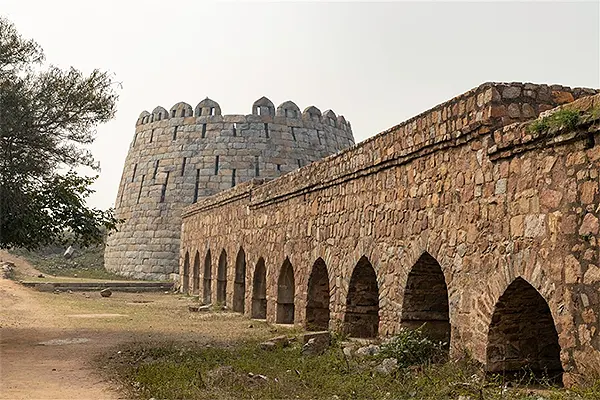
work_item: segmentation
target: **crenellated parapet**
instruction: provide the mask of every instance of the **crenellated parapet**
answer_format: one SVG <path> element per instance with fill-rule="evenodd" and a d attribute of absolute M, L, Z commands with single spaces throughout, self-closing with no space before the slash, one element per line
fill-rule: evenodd
<path fill-rule="evenodd" d="M 288 119 L 293 119 L 323 123 L 332 127 L 338 128 L 344 131 L 351 131 L 351 126 L 342 115 L 338 116 L 331 110 L 326 110 L 323 114 L 316 106 L 310 106 L 300 113 L 300 108 L 292 101 L 285 101 L 277 107 L 267 98 L 263 96 L 252 104 L 251 115 L 265 117 L 282 117 Z M 137 119 L 136 126 L 149 124 L 173 118 L 190 117 L 210 117 L 221 116 L 221 109 L 218 103 L 213 100 L 206 98 L 199 103 L 194 110 L 188 103 L 180 102 L 171 107 L 170 112 L 167 112 L 165 108 L 158 106 L 150 113 L 144 110 Z"/>
<path fill-rule="evenodd" d="M 151 112 L 143 111 L 137 119 L 135 131 L 125 163 L 115 206 L 117 216 L 126 220 L 116 233 L 109 238 L 105 258 L 106 268 L 126 276 L 149 279 L 167 279 L 178 270 L 179 239 L 182 209 L 204 198 L 252 179 L 273 179 L 354 145 L 354 140 L 350 124 L 330 110 L 323 114 L 314 106 L 307 107 L 303 113 L 295 103 L 288 100 L 277 107 L 265 96 L 252 103 L 251 113 L 246 115 L 222 115 L 221 108 L 216 101 L 206 98 L 198 103 L 195 108 L 185 102 L 178 102 L 169 109 L 157 105 Z"/>

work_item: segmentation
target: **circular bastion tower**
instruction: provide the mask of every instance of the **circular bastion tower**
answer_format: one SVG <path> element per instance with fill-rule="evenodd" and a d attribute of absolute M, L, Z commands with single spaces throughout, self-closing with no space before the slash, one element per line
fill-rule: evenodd
<path fill-rule="evenodd" d="M 157 106 L 152 113 L 142 112 L 137 120 L 135 133 L 125 163 L 115 205 L 116 217 L 126 220 L 117 231 L 108 237 L 105 253 L 105 266 L 107 270 L 137 279 L 177 279 L 182 209 L 203 197 L 210 196 L 253 178 L 272 179 L 344 149 L 354 144 L 350 123 L 330 110 L 322 112 L 312 105 L 302 112 L 293 101 L 286 101 L 276 108 L 269 99 L 263 97 L 253 103 L 251 115 L 221 115 L 220 105 L 207 97 L 194 108 L 183 102 L 177 103 L 169 111 Z"/>

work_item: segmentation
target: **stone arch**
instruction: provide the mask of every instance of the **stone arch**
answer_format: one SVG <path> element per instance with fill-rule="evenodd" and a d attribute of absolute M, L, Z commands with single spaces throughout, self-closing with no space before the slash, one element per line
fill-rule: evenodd
<path fill-rule="evenodd" d="M 260 257 L 256 265 L 253 279 L 252 302 L 252 307 L 251 314 L 252 318 L 261 319 L 265 319 L 267 314 L 266 281 L 266 270 L 264 258 Z"/>
<path fill-rule="evenodd" d="M 182 281 L 181 292 L 187 294 L 189 291 L 189 269 L 190 267 L 189 252 L 186 251 L 184 258 L 183 268 L 182 275 Z"/>
<path fill-rule="evenodd" d="M 292 101 L 286 101 L 278 106 L 277 109 L 276 115 L 278 116 L 290 118 L 300 118 L 301 114 L 299 107 Z"/>
<path fill-rule="evenodd" d="M 500 373 L 512 378 L 532 373 L 537 377 L 546 377 L 557 383 L 562 382 L 562 374 L 563 370 L 560 358 L 561 350 L 558 339 L 558 335 L 550 309 L 545 299 L 531 284 L 520 276 L 510 284 L 499 298 L 495 306 L 488 332 L 486 355 L 486 370 L 491 373 Z"/>
<path fill-rule="evenodd" d="M 309 106 L 304 110 L 302 114 L 304 118 L 314 121 L 319 122 L 321 119 L 321 112 L 317 107 L 313 106 Z"/>
<path fill-rule="evenodd" d="M 199 293 L 200 283 L 200 255 L 198 251 L 196 251 L 192 272 L 192 294 L 196 295 Z"/>
<path fill-rule="evenodd" d="M 153 121 L 158 121 L 169 118 L 169 114 L 166 109 L 160 106 L 157 106 L 153 111 L 152 113 Z"/>
<path fill-rule="evenodd" d="M 219 257 L 217 273 L 217 297 L 216 301 L 224 305 L 226 304 L 227 282 L 227 255 L 225 250 L 223 249 Z"/>
<path fill-rule="evenodd" d="M 332 127 L 336 127 L 337 119 L 337 117 L 335 113 L 331 110 L 326 110 L 323 114 L 323 118 L 325 123 L 330 126 Z"/>
<path fill-rule="evenodd" d="M 277 309 L 276 322 L 284 324 L 293 324 L 295 311 L 294 301 L 295 297 L 295 281 L 293 268 L 288 258 L 286 258 L 281 268 L 278 280 L 277 291 Z"/>
<path fill-rule="evenodd" d="M 252 108 L 252 115 L 271 116 L 275 116 L 275 108 L 273 103 L 267 98 L 264 96 L 254 102 Z"/>
<path fill-rule="evenodd" d="M 236 262 L 234 284 L 233 311 L 238 312 L 244 313 L 245 305 L 245 292 L 246 260 L 246 256 L 243 247 L 239 249 L 236 259 Z"/>
<path fill-rule="evenodd" d="M 174 105 L 170 110 L 170 116 L 171 118 L 182 117 L 186 117 L 193 116 L 193 111 L 192 106 L 184 102 L 179 102 Z"/>
<path fill-rule="evenodd" d="M 151 114 L 147 111 L 145 110 L 141 113 L 140 114 L 136 123 L 136 125 L 139 125 L 147 123 L 148 118 L 147 117 Z"/>
<path fill-rule="evenodd" d="M 377 336 L 379 327 L 379 289 L 375 270 L 366 256 L 362 256 L 359 260 L 354 269 L 350 280 L 346 302 L 346 309 L 344 319 L 345 330 L 350 336 L 366 338 Z"/>
<path fill-rule="evenodd" d="M 206 304 L 210 304 L 212 300 L 212 269 L 211 252 L 212 251 L 208 250 L 205 259 L 204 265 L 203 284 L 203 302 Z"/>
<path fill-rule="evenodd" d="M 194 114 L 196 116 L 210 116 L 221 115 L 221 111 L 220 107 L 218 103 L 212 100 L 207 97 L 198 104 L 195 109 Z"/>
<path fill-rule="evenodd" d="M 306 308 L 306 326 L 307 330 L 327 330 L 329 327 L 330 313 L 330 294 L 329 277 L 326 265 L 322 258 L 318 258 L 314 264 L 308 282 L 308 286 Z"/>
<path fill-rule="evenodd" d="M 432 339 L 446 342 L 449 346 L 451 329 L 449 315 L 448 289 L 444 275 L 440 265 L 436 259 L 427 252 L 424 252 L 415 263 L 408 274 L 405 288 L 401 316 L 401 326 L 413 329 L 423 326 L 423 331 Z"/>

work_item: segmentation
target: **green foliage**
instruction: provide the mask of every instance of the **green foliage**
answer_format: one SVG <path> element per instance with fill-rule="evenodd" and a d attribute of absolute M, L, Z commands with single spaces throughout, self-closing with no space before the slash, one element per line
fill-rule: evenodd
<path fill-rule="evenodd" d="M 127 278 L 108 272 L 104 267 L 104 245 L 90 246 L 84 249 L 74 245 L 75 251 L 72 257 L 68 260 L 63 257 L 65 247 L 60 245 L 48 245 L 32 251 L 23 248 L 11 249 L 10 253 L 23 257 L 37 269 L 45 274 L 52 275 L 59 277 L 74 277 L 75 275 L 79 278 L 98 279 L 127 280 Z"/>
<path fill-rule="evenodd" d="M 380 345 L 379 358 L 396 358 L 399 368 L 405 368 L 414 365 L 418 365 L 425 364 L 442 359 L 446 353 L 445 349 L 446 343 L 439 342 L 435 342 L 428 337 L 423 333 L 422 328 L 417 329 L 401 329 L 399 333 Z"/>
<path fill-rule="evenodd" d="M 547 387 L 538 387 L 533 391 L 526 387 L 513 386 L 509 388 L 501 381 L 488 381 L 478 364 L 465 360 L 407 368 L 394 375 L 385 375 L 374 372 L 372 359 L 347 362 L 340 348 L 333 346 L 320 356 L 302 357 L 299 346 L 264 351 L 259 349 L 257 343 L 246 343 L 224 346 L 197 345 L 169 343 L 135 343 L 115 350 L 98 361 L 111 376 L 123 385 L 125 398 L 198 399 L 374 399 L 454 400 L 463 395 L 473 399 L 498 400 L 516 400 L 531 397 L 549 400 L 565 400 L 569 399 L 590 400 L 599 398 L 600 391 L 593 387 L 568 391 Z"/>
<path fill-rule="evenodd" d="M 114 230 L 119 221 L 114 218 L 113 210 L 102 211 L 85 206 L 85 200 L 93 191 L 88 188 L 97 177 L 80 177 L 72 170 L 81 166 L 99 169 L 90 152 L 81 146 L 94 142 L 96 124 L 113 119 L 117 97 L 114 83 L 108 73 L 95 70 L 88 76 L 73 68 L 62 70 L 53 66 L 43 67 L 44 55 L 40 47 L 32 40 L 24 40 L 9 21 L 0 18 L 0 248 L 20 247 L 33 248 L 62 240 L 64 232 L 70 232 L 74 241 L 84 246 L 101 243 L 106 230 Z"/>
<path fill-rule="evenodd" d="M 580 120 L 580 112 L 576 110 L 563 109 L 543 118 L 534 120 L 528 127 L 528 131 L 534 133 L 539 133 L 547 131 L 551 129 L 574 129 Z"/>

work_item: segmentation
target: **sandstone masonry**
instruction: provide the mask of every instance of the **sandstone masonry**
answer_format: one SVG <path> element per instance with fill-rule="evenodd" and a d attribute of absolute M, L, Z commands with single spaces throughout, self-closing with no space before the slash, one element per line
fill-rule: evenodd
<path fill-rule="evenodd" d="M 180 262 L 181 290 L 201 293 L 205 302 L 222 302 L 250 316 L 273 322 L 300 324 L 311 329 L 338 328 L 360 338 L 391 334 L 403 327 L 425 326 L 433 336 L 449 340 L 452 354 L 468 352 L 493 372 L 512 372 L 524 367 L 546 372 L 568 384 L 596 370 L 600 364 L 599 299 L 600 287 L 599 234 L 600 130 L 600 97 L 595 90 L 517 83 L 486 83 L 342 152 L 271 181 L 253 180 L 199 201 L 183 211 Z M 527 121 L 557 107 L 592 113 L 575 126 L 532 132 Z"/>
<path fill-rule="evenodd" d="M 142 112 L 136 124 L 136 130 L 125 163 L 116 201 L 116 217 L 126 219 L 117 232 L 109 237 L 105 254 L 105 265 L 108 270 L 127 276 L 144 279 L 169 279 L 177 276 L 181 226 L 180 210 L 198 200 L 254 178 L 274 178 L 353 145 L 354 141 L 350 123 L 330 110 L 323 112 L 312 105 L 301 112 L 297 105 L 290 101 L 285 102 L 276 109 L 269 99 L 263 97 L 252 104 L 252 115 L 221 115 L 220 105 L 208 98 L 200 102 L 195 109 L 185 103 L 177 103 L 169 111 L 157 106 L 152 113 Z"/>

